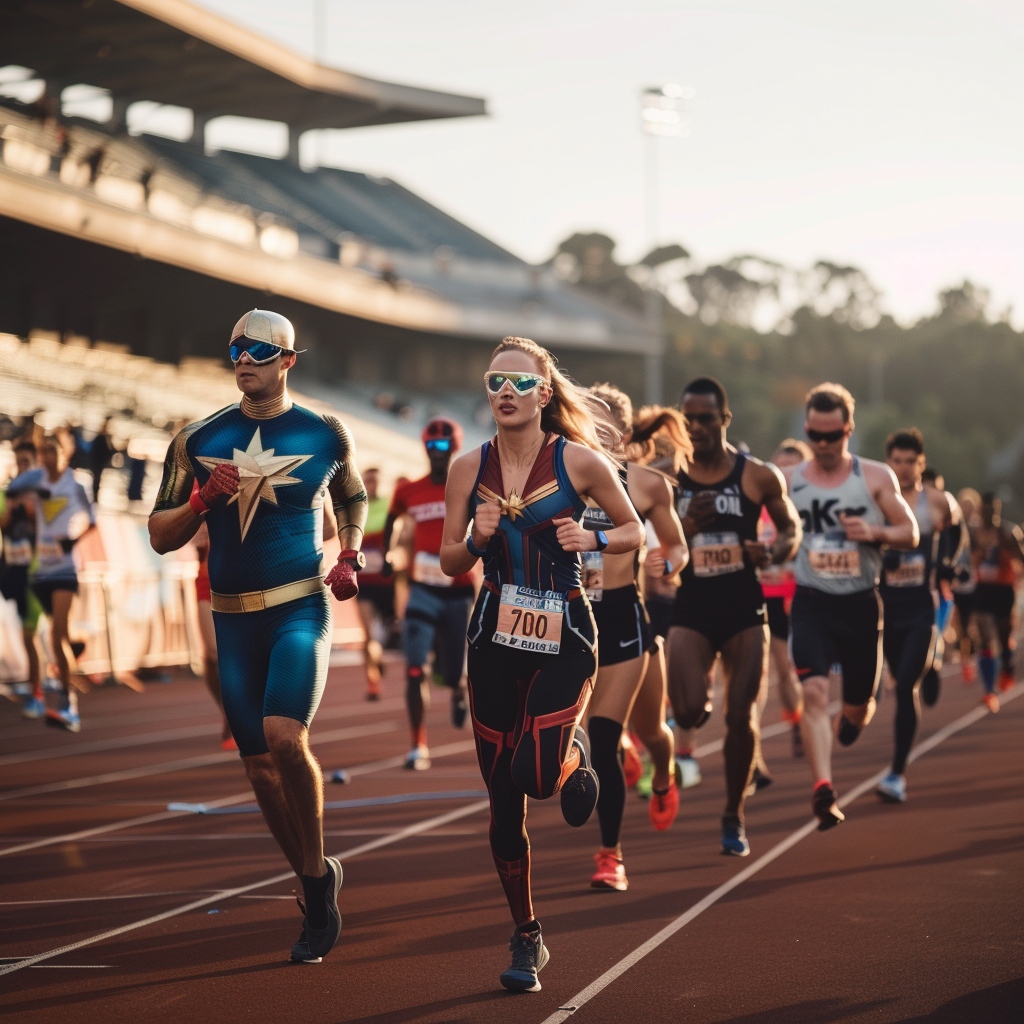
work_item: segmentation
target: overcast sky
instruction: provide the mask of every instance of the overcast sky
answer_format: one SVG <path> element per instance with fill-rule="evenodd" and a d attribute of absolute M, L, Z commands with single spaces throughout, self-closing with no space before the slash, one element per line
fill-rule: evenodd
<path fill-rule="evenodd" d="M 485 97 L 490 117 L 332 132 L 319 145 L 327 163 L 391 176 L 529 261 L 545 261 L 559 241 L 574 231 L 600 230 L 617 239 L 619 260 L 637 260 L 649 247 L 644 214 L 644 141 L 639 126 L 639 91 L 645 86 L 670 82 L 694 87 L 688 139 L 658 139 L 660 242 L 680 241 L 702 264 L 749 252 L 801 267 L 821 258 L 861 265 L 884 292 L 886 307 L 904 321 L 932 311 L 937 290 L 968 277 L 993 289 L 995 311 L 1014 305 L 1013 323 L 1024 325 L 1024 5 L 1017 0 L 705 0 L 517 0 L 515 4 L 478 0 L 325 0 L 328 30 L 319 47 L 324 62 L 374 77 Z M 201 0 L 202 5 L 307 54 L 314 54 L 314 0 Z"/>

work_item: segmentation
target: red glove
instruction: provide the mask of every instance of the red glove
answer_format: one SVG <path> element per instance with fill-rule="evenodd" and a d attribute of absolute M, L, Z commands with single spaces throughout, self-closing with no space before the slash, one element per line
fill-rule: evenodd
<path fill-rule="evenodd" d="M 223 499 L 237 493 L 239 485 L 239 474 L 238 467 L 232 464 L 222 463 L 215 467 L 205 485 L 197 491 L 194 489 L 189 503 L 196 514 L 201 515 L 209 511 L 211 507 Z"/>
<path fill-rule="evenodd" d="M 325 578 L 325 583 L 331 590 L 335 598 L 340 601 L 348 600 L 357 596 L 359 591 L 355 558 L 359 553 L 352 551 L 343 551 L 334 567 Z"/>

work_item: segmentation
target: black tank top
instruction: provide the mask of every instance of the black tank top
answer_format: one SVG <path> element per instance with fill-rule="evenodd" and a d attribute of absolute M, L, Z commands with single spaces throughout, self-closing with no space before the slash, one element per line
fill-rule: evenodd
<path fill-rule="evenodd" d="M 700 492 L 715 491 L 715 517 L 711 524 L 689 539 L 690 559 L 681 576 L 680 593 L 760 592 L 756 571 L 744 554 L 743 541 L 757 540 L 757 528 L 761 507 L 743 493 L 741 482 L 747 458 L 743 453 L 737 452 L 734 468 L 723 480 L 710 484 L 695 482 L 681 468 L 678 473 L 677 511 L 681 520 L 686 515 L 691 499 Z"/>

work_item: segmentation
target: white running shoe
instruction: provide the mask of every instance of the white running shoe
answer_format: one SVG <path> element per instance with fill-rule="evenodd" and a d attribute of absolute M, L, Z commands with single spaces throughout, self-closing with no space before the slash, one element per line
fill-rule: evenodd
<path fill-rule="evenodd" d="M 906 801 L 906 783 L 905 776 L 890 772 L 876 787 L 876 791 L 880 798 L 888 802 L 901 803 Z"/>

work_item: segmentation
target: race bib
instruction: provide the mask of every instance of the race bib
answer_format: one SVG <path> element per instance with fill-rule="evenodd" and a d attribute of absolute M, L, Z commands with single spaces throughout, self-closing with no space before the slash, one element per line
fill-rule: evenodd
<path fill-rule="evenodd" d="M 61 561 L 65 557 L 65 553 L 61 545 L 58 541 L 46 540 L 38 541 L 37 548 L 37 552 L 40 565 L 43 566 Z"/>
<path fill-rule="evenodd" d="M 887 586 L 904 588 L 925 586 L 926 560 L 923 552 L 902 553 L 898 567 L 885 570 L 885 582 Z"/>
<path fill-rule="evenodd" d="M 493 642 L 506 646 L 539 653 L 558 654 L 565 604 L 562 594 L 557 592 L 539 591 L 505 583 L 502 588 L 496 630 L 492 638 Z"/>
<path fill-rule="evenodd" d="M 444 574 L 441 568 L 439 555 L 429 554 L 425 552 L 417 552 L 414 559 L 412 570 L 412 579 L 416 582 L 439 587 L 451 587 L 453 582 L 452 578 Z"/>
<path fill-rule="evenodd" d="M 845 537 L 825 534 L 816 534 L 811 537 L 808 553 L 810 568 L 820 576 L 832 579 L 855 579 L 861 577 L 860 554 L 858 543 Z"/>
<path fill-rule="evenodd" d="M 7 564 L 13 566 L 22 566 L 29 565 L 32 560 L 32 544 L 30 540 L 26 539 L 20 540 L 7 540 L 4 547 L 4 552 Z"/>
<path fill-rule="evenodd" d="M 363 551 L 365 558 L 365 566 L 362 571 L 366 573 L 378 574 L 382 573 L 384 562 L 383 550 L 370 548 L 364 548 Z"/>
<path fill-rule="evenodd" d="M 744 567 L 743 550 L 738 536 L 734 531 L 720 533 L 699 533 L 692 539 L 691 556 L 695 577 L 712 577 L 741 571 Z"/>
<path fill-rule="evenodd" d="M 603 560 L 602 553 L 598 551 L 582 552 L 582 578 L 583 586 L 589 598 L 593 602 L 602 600 L 603 592 Z"/>

